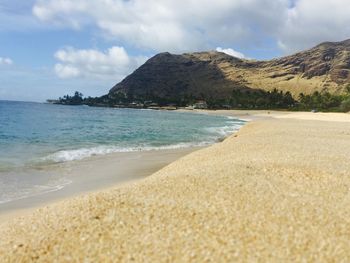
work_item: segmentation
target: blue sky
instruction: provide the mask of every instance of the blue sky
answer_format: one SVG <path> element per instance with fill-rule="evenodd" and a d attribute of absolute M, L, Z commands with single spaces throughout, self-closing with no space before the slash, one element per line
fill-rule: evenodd
<path fill-rule="evenodd" d="M 338 41 L 350 38 L 350 7 L 346 0 L 182 0 L 51 0 L 0 0 L 0 99 L 15 100 L 43 101 L 79 90 L 85 95 L 96 96 L 106 94 L 111 87 L 129 74 L 154 54 L 165 51 L 178 53 L 216 49 L 238 57 L 254 59 L 268 59 L 288 54 L 311 47 L 323 41 Z"/>

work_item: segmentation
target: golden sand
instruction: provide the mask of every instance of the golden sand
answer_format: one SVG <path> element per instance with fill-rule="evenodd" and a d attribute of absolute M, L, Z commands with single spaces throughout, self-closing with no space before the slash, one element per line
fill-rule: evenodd
<path fill-rule="evenodd" d="M 279 118 L 269 118 L 252 122 L 243 127 L 239 133 L 230 137 L 223 142 L 190 154 L 171 164 L 144 180 L 113 189 L 60 202 L 38 210 L 32 214 L 13 220 L 0 229 L 0 262 L 62 262 L 75 261 L 79 262 L 124 261 L 151 262 L 233 262 L 237 261 L 286 262 L 304 261 L 321 262 L 350 262 L 350 115 L 338 114 L 334 122 L 334 115 L 305 113 L 309 117 L 298 119 L 298 114 L 271 114 Z"/>
<path fill-rule="evenodd" d="M 73 161 L 45 167 L 47 172 L 53 175 L 59 175 L 70 181 L 65 187 L 59 190 L 46 193 L 42 195 L 36 195 L 22 199 L 18 199 L 6 203 L 0 204 L 0 229 L 2 223 L 17 216 L 21 216 L 30 213 L 36 208 L 46 206 L 49 204 L 65 199 L 75 197 L 79 195 L 108 189 L 123 184 L 142 179 L 154 173 L 172 162 L 193 151 L 200 149 L 200 147 L 191 147 L 189 148 L 171 149 L 136 152 L 116 153 L 100 156 L 95 156 L 81 160 Z"/>

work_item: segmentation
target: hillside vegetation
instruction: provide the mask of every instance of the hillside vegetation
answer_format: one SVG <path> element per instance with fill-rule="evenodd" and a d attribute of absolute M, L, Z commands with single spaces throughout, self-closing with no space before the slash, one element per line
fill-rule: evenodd
<path fill-rule="evenodd" d="M 205 101 L 209 108 L 272 109 L 315 110 L 350 111 L 350 40 L 339 42 L 325 42 L 309 50 L 297 53 L 293 55 L 266 61 L 256 61 L 236 58 L 217 51 L 189 53 L 175 55 L 167 52 L 158 54 L 153 57 L 111 89 L 107 95 L 97 98 L 79 98 L 76 93 L 73 97 L 67 95 L 59 100 L 59 104 L 85 104 L 95 106 L 133 107 L 137 108 L 167 106 L 175 107 L 193 105 L 197 100 Z"/>
<path fill-rule="evenodd" d="M 333 43 L 329 42 L 323 43 L 309 50 L 297 53 L 293 55 L 267 61 L 258 61 L 239 59 L 216 51 L 192 53 L 177 55 L 166 53 L 161 53 L 150 59 L 133 73 L 112 88 L 109 93 L 109 97 L 113 98 L 119 93 L 137 99 L 162 98 L 178 100 L 180 98 L 193 97 L 197 99 L 206 99 L 210 98 L 219 99 L 227 98 L 234 91 L 249 91 L 256 90 L 271 91 L 275 89 L 285 92 L 290 92 L 296 99 L 300 93 L 307 95 L 317 91 L 321 93 L 328 92 L 332 94 L 340 94 L 345 91 L 346 85 L 350 83 L 350 40 Z"/>

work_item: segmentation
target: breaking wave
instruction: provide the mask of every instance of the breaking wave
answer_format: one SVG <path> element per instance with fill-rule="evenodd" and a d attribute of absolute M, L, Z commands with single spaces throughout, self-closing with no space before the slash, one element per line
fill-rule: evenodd
<path fill-rule="evenodd" d="M 241 126 L 242 128 L 243 122 L 231 121 L 226 121 L 228 125 L 220 127 L 210 127 L 204 128 L 205 134 L 203 137 L 203 141 L 199 142 L 183 142 L 174 144 L 158 146 L 146 145 L 134 146 L 128 147 L 124 147 L 113 145 L 102 145 L 88 148 L 84 148 L 69 150 L 62 150 L 49 155 L 41 159 L 41 161 L 51 162 L 58 163 L 70 161 L 80 160 L 94 156 L 103 155 L 114 153 L 138 152 L 143 151 L 147 151 L 166 150 L 186 148 L 193 147 L 204 147 L 219 141 L 237 131 L 238 131 Z"/>

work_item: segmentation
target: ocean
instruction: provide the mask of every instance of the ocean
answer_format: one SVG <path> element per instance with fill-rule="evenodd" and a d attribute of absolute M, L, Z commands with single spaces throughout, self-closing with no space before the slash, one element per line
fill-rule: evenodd
<path fill-rule="evenodd" d="M 99 155 L 114 153 L 132 152 L 180 148 L 210 145 L 238 130 L 243 125 L 244 121 L 229 117 L 171 111 L 164 111 L 129 109 L 99 108 L 84 106 L 68 106 L 26 102 L 0 101 L 0 204 L 23 198 L 61 189 L 69 182 L 69 178 L 55 177 L 50 173 L 50 167 L 56 164 L 76 161 Z"/>

